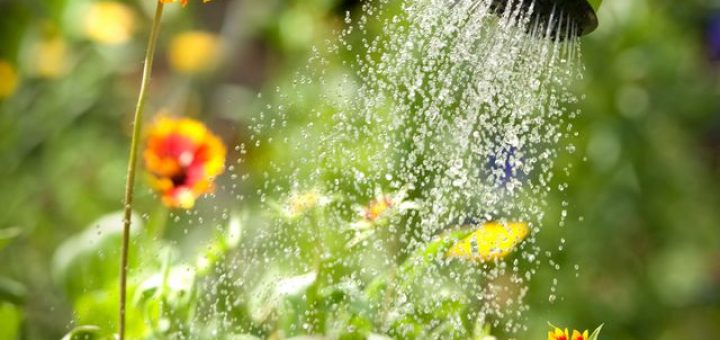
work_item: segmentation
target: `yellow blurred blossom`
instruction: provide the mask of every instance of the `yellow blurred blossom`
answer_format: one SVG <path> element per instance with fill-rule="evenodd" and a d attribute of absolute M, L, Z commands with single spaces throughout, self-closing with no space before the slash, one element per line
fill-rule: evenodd
<path fill-rule="evenodd" d="M 326 205 L 330 202 L 330 198 L 320 193 L 320 191 L 316 189 L 305 192 L 292 194 L 289 199 L 285 209 L 285 213 L 288 217 L 292 218 L 300 216 L 317 207 L 321 207 Z"/>
<path fill-rule="evenodd" d="M 181 3 L 183 7 L 187 5 L 188 1 L 189 0 L 159 0 L 160 2 L 165 3 L 172 3 L 177 2 Z M 203 3 L 209 2 L 212 0 L 203 0 Z"/>
<path fill-rule="evenodd" d="M 85 18 L 84 27 L 85 34 L 92 40 L 99 43 L 112 45 L 125 43 L 131 38 L 135 28 L 135 14 L 129 6 L 119 2 L 111 1 L 104 1 L 100 2 L 95 2 L 91 4 Z"/>
<path fill-rule="evenodd" d="M 512 252 L 518 244 L 519 244 L 526 238 L 529 233 L 529 228 L 527 223 L 517 222 L 513 223 L 501 224 L 497 222 L 489 222 L 484 224 L 478 229 L 456 243 L 448 250 L 447 256 L 453 258 L 459 258 L 483 261 L 502 259 Z"/>
<path fill-rule="evenodd" d="M 211 33 L 200 31 L 187 31 L 177 35 L 171 40 L 168 52 L 168 57 L 170 65 L 178 72 L 188 74 L 196 74 L 212 70 L 216 64 L 220 55 L 221 39 L 216 35 Z"/>
<path fill-rule="evenodd" d="M 34 44 L 29 51 L 29 57 L 31 61 L 31 70 L 34 75 L 45 78 L 57 78 L 65 74 L 68 70 L 67 49 L 67 45 L 64 39 L 59 36 L 54 36 L 42 39 Z"/>
<path fill-rule="evenodd" d="M 17 87 L 19 82 L 19 78 L 15 69 L 10 63 L 4 60 L 0 60 L 0 99 L 8 97 L 12 95 L 15 91 Z"/>
<path fill-rule="evenodd" d="M 172 118 L 160 115 L 149 128 L 147 146 L 144 152 L 145 165 L 151 175 L 153 187 L 162 195 L 163 202 L 170 207 L 188 209 L 192 208 L 197 198 L 204 194 L 212 191 L 214 179 L 223 172 L 226 153 L 226 149 L 222 141 L 205 126 L 201 122 L 187 118 Z"/>

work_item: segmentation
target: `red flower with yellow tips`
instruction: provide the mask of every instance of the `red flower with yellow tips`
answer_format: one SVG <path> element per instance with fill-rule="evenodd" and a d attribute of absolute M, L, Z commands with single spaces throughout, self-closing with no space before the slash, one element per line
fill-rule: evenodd
<path fill-rule="evenodd" d="M 600 326 L 594 330 L 592 334 L 589 334 L 588 329 L 581 333 L 581 332 L 577 330 L 572 330 L 572 336 L 570 336 L 567 327 L 564 330 L 551 324 L 549 324 L 552 330 L 548 332 L 548 340 L 597 340 L 603 325 Z"/>
<path fill-rule="evenodd" d="M 188 1 L 189 0 L 158 0 L 163 3 L 167 3 L 180 2 L 183 7 L 187 5 Z M 209 2 L 211 0 L 203 0 L 203 3 Z"/>
<path fill-rule="evenodd" d="M 589 338 L 589 334 L 588 330 L 586 330 L 582 333 L 574 329 L 571 338 L 571 340 L 588 340 Z"/>
<path fill-rule="evenodd" d="M 568 329 L 563 330 L 559 328 L 555 327 L 554 330 L 548 332 L 548 340 L 569 340 L 569 336 Z"/>
<path fill-rule="evenodd" d="M 200 122 L 187 118 L 172 118 L 160 115 L 148 129 L 147 138 L 147 146 L 144 152 L 144 159 L 146 167 L 151 175 L 151 184 L 162 196 L 163 203 L 170 207 L 189 209 L 193 207 L 197 198 L 212 191 L 214 179 L 223 172 L 226 153 L 226 149 L 221 140 Z"/>

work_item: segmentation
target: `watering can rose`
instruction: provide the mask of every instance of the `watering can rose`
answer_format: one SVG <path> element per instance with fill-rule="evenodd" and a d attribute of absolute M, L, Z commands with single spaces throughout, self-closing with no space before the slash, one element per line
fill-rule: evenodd
<path fill-rule="evenodd" d="M 185 118 L 178 119 L 160 115 L 150 127 L 147 134 L 147 144 L 144 154 L 145 165 L 151 176 L 151 184 L 162 196 L 163 203 L 170 207 L 188 209 L 192 208 L 197 198 L 212 191 L 214 179 L 223 172 L 226 153 L 226 149 L 221 140 L 204 125 L 196 120 Z"/>

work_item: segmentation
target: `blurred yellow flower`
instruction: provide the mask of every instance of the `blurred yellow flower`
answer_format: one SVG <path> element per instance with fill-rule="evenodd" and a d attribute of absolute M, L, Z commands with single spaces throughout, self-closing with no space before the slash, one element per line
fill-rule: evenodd
<path fill-rule="evenodd" d="M 330 198 L 322 194 L 317 189 L 313 189 L 306 192 L 292 194 L 288 201 L 285 213 L 287 217 L 294 218 L 302 215 L 314 208 L 324 206 L 330 202 Z"/>
<path fill-rule="evenodd" d="M 569 340 L 569 334 L 567 329 L 562 330 L 562 329 L 556 327 L 554 330 L 548 332 L 548 340 Z"/>
<path fill-rule="evenodd" d="M 168 52 L 168 57 L 170 65 L 178 72 L 188 74 L 195 74 L 205 72 L 213 69 L 217 62 L 220 54 L 221 41 L 217 35 L 211 33 L 200 31 L 187 31 L 177 35 L 171 40 Z"/>
<path fill-rule="evenodd" d="M 15 91 L 17 87 L 19 82 L 19 78 L 16 71 L 12 65 L 8 62 L 4 60 L 0 60 L 0 99 L 8 97 L 12 95 Z"/>
<path fill-rule="evenodd" d="M 158 0 L 163 3 L 168 3 L 179 2 L 181 3 L 183 7 L 187 5 L 188 1 L 189 0 Z M 203 0 L 203 3 L 209 2 L 212 0 Z"/>
<path fill-rule="evenodd" d="M 161 193 L 163 201 L 168 207 L 188 209 L 192 208 L 197 198 L 204 194 L 213 191 L 213 180 L 223 172 L 226 153 L 226 149 L 222 141 L 200 122 L 187 118 L 171 118 L 161 114 L 149 128 L 147 135 L 147 144 L 144 154 L 145 166 L 152 176 L 151 181 L 154 188 Z"/>
<path fill-rule="evenodd" d="M 119 2 L 111 1 L 104 1 L 100 2 L 95 2 L 91 4 L 85 18 L 84 27 L 85 34 L 92 40 L 99 43 L 111 45 L 125 43 L 131 38 L 135 28 L 135 14 L 129 6 Z"/>
<path fill-rule="evenodd" d="M 58 35 L 53 37 L 45 38 L 37 42 L 31 47 L 29 55 L 31 62 L 31 70 L 34 75 L 45 78 L 57 78 L 65 74 L 68 68 L 67 51 L 67 45 L 64 39 Z"/>
<path fill-rule="evenodd" d="M 447 256 L 453 258 L 459 258 L 483 261 L 502 259 L 512 252 L 518 244 L 519 244 L 526 238 L 529 233 L 529 228 L 527 223 L 517 222 L 513 223 L 501 224 L 497 222 L 489 222 L 484 224 L 478 229 L 456 243 L 447 251 Z"/>

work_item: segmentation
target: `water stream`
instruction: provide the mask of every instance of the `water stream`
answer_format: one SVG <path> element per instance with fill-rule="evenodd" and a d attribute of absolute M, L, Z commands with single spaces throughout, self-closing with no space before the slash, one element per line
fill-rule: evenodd
<path fill-rule="evenodd" d="M 218 276 L 206 284 L 212 292 L 204 299 L 225 299 L 208 313 L 198 316 L 202 322 L 217 322 L 220 331 L 282 337 L 306 334 L 327 334 L 330 338 L 361 331 L 401 338 L 467 338 L 485 325 L 509 334 L 524 331 L 523 316 L 529 309 L 523 298 L 548 248 L 537 241 L 547 211 L 564 211 L 564 207 L 549 208 L 548 195 L 567 186 L 556 178 L 569 167 L 557 162 L 561 153 L 574 151 L 566 139 L 576 133 L 571 122 L 578 113 L 568 108 L 578 99 L 567 87 L 582 74 L 577 29 L 561 12 L 539 22 L 532 15 L 532 7 L 507 6 L 501 12 L 482 0 L 383 0 L 365 5 L 357 17 L 347 17 L 345 27 L 336 40 L 316 49 L 308 63 L 287 86 L 277 88 L 273 103 L 259 111 L 251 128 L 253 142 L 236 147 L 245 155 L 235 166 L 244 169 L 235 191 L 250 190 L 253 195 L 238 195 L 237 206 L 249 211 L 243 223 L 243 241 Z M 446 260 L 443 253 L 416 256 L 452 230 L 491 222 L 528 224 L 529 234 L 511 256 L 493 261 L 464 263 Z M 338 55 L 354 61 L 341 65 L 331 63 Z M 252 159 L 262 151 L 269 159 Z"/>

